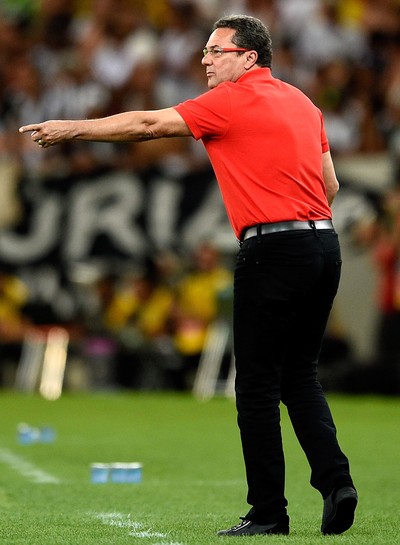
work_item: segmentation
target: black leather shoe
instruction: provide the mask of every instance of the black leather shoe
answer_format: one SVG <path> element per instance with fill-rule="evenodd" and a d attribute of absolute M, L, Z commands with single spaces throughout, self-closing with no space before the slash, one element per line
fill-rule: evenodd
<path fill-rule="evenodd" d="M 331 534 L 340 534 L 346 531 L 352 526 L 354 519 L 354 514 L 358 501 L 357 491 L 351 486 L 345 486 L 334 490 L 324 501 L 324 504 L 322 520 L 321 531 L 324 535 Z"/>
<path fill-rule="evenodd" d="M 278 522 L 265 525 L 261 525 L 241 517 L 242 519 L 241 523 L 229 529 L 218 531 L 216 535 L 225 536 L 244 536 L 255 535 L 278 534 L 289 535 L 289 518 L 287 516 Z"/>

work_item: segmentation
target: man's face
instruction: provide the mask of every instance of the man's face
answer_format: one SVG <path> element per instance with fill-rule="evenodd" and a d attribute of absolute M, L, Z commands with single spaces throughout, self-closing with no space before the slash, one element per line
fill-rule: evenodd
<path fill-rule="evenodd" d="M 246 71 L 245 66 L 247 62 L 247 56 L 246 52 L 240 54 L 236 52 L 225 52 L 215 55 L 209 52 L 202 58 L 202 63 L 206 68 L 206 73 L 208 81 L 208 88 L 211 89 L 223 82 L 229 81 L 234 82 L 238 80 Z M 217 28 L 210 36 L 206 46 L 207 49 L 214 48 L 227 48 L 231 49 L 237 47 L 232 41 L 235 31 L 234 29 L 224 28 Z"/>

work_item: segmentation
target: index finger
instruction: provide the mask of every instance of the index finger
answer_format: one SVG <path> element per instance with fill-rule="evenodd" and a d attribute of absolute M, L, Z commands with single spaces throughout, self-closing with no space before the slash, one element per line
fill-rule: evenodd
<path fill-rule="evenodd" d="M 37 131 L 39 128 L 39 126 L 35 124 L 31 124 L 29 125 L 23 126 L 19 128 L 19 132 L 21 133 Z"/>

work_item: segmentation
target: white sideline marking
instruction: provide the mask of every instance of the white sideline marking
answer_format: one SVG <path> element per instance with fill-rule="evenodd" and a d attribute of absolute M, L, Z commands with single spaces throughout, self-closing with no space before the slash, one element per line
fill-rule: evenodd
<path fill-rule="evenodd" d="M 191 485 L 200 486 L 208 486 L 206 487 L 213 486 L 217 487 L 232 486 L 243 485 L 244 480 L 238 479 L 231 479 L 229 480 L 196 480 L 190 483 Z"/>
<path fill-rule="evenodd" d="M 126 515 L 118 512 L 114 512 L 112 513 L 96 513 L 95 515 L 103 524 L 122 528 L 126 528 L 130 530 L 129 536 L 133 537 L 142 538 L 163 538 L 167 537 L 166 535 L 158 532 L 153 532 L 151 529 L 143 530 L 144 526 L 142 523 L 130 520 L 130 515 Z"/>
<path fill-rule="evenodd" d="M 20 456 L 15 454 L 7 449 L 0 448 L 0 462 L 3 462 L 20 474 L 33 482 L 43 484 L 60 484 L 61 480 L 35 466 Z"/>
<path fill-rule="evenodd" d="M 153 544 L 154 545 L 185 545 L 179 542 L 158 542 Z"/>
<path fill-rule="evenodd" d="M 154 545 L 185 545 L 179 542 L 158 542 L 153 544 Z"/>

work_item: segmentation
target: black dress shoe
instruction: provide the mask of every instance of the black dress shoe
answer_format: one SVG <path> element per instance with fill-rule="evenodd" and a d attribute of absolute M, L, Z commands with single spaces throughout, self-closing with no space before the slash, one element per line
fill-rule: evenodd
<path fill-rule="evenodd" d="M 345 486 L 334 490 L 324 501 L 324 504 L 322 520 L 321 532 L 326 535 L 329 534 L 340 534 L 346 531 L 352 526 L 354 519 L 354 514 L 358 501 L 357 491 L 351 486 Z"/>
<path fill-rule="evenodd" d="M 216 535 L 225 536 L 242 536 L 255 535 L 278 534 L 289 535 L 289 517 L 285 516 L 281 521 L 265 525 L 261 525 L 241 517 L 243 522 L 229 529 L 218 531 Z"/>

